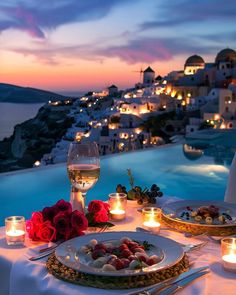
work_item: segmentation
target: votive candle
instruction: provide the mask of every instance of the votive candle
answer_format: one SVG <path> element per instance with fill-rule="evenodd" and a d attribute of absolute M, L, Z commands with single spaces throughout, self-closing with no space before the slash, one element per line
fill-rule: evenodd
<path fill-rule="evenodd" d="M 25 231 L 26 233 L 25 224 L 25 218 L 22 216 L 10 216 L 5 219 L 6 241 L 8 245 L 20 245 L 24 244 L 25 240 Z"/>
<path fill-rule="evenodd" d="M 150 231 L 155 233 L 159 233 L 161 225 L 159 221 L 160 221 L 161 215 L 161 210 L 160 208 L 152 207 L 145 207 L 142 209 L 143 227 Z"/>
<path fill-rule="evenodd" d="M 109 195 L 109 201 L 108 201 L 110 208 L 109 210 L 110 218 L 113 221 L 120 221 L 126 218 L 126 209 L 127 199 L 127 195 L 123 193 L 112 193 L 110 194 Z"/>
<path fill-rule="evenodd" d="M 236 273 L 236 238 L 225 238 L 221 240 L 221 246 L 222 260 L 222 264 L 223 268 L 227 271 L 234 272 Z"/>

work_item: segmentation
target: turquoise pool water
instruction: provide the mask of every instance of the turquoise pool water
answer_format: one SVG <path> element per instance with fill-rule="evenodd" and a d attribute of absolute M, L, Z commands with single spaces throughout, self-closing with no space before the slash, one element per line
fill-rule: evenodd
<path fill-rule="evenodd" d="M 103 157 L 101 160 L 101 176 L 95 187 L 88 192 L 87 202 L 93 199 L 99 199 L 106 200 L 109 193 L 115 191 L 116 186 L 119 182 L 129 188 L 129 182 L 126 171 L 127 168 L 131 168 L 134 176 L 136 185 L 149 186 L 154 183 L 158 184 L 165 195 L 174 196 L 186 199 L 200 199 L 223 200 L 229 169 L 230 161 L 224 161 L 219 164 L 216 158 L 209 156 L 203 156 L 189 160 L 183 152 L 183 145 L 174 145 L 165 147 Z M 28 218 L 32 211 L 40 210 L 45 206 L 51 205 L 61 198 L 69 200 L 70 183 L 67 177 L 66 166 L 62 164 L 43 168 L 36 168 L 16 173 L 0 174 L 0 199 L 1 203 L 0 216 L 0 224 L 4 224 L 4 217 L 12 215 L 22 215 Z"/>

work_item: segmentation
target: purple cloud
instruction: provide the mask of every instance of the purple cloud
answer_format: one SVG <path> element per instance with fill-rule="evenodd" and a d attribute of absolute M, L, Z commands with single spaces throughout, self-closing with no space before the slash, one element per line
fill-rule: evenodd
<path fill-rule="evenodd" d="M 150 63 L 158 61 L 168 61 L 172 60 L 175 55 L 182 54 L 190 55 L 195 53 L 200 54 L 208 53 L 212 52 L 213 53 L 217 52 L 218 48 L 211 46 L 204 47 L 202 44 L 196 43 L 192 40 L 190 43 L 188 39 L 178 38 L 146 38 L 142 38 L 130 41 L 127 45 L 121 46 L 111 47 L 95 52 L 99 55 L 106 57 L 117 57 L 126 62 L 130 64 L 141 62 Z"/>
<path fill-rule="evenodd" d="M 108 14 L 114 6 L 127 2 L 129 0 L 87 0 L 83 1 L 77 0 L 52 0 L 48 1 L 26 0 L 19 1 L 17 0 L 13 0 L 9 5 L 3 1 L 0 4 L 0 13 L 5 17 L 0 20 L 0 32 L 10 28 L 18 29 L 26 32 L 34 37 L 41 38 L 45 38 L 44 29 L 53 29 L 60 25 L 73 22 L 81 22 L 90 20 L 94 20 L 102 18 Z"/>
<path fill-rule="evenodd" d="M 189 39 L 177 38 L 146 38 L 142 37 L 129 41 L 127 45 L 117 46 L 112 46 L 102 49 L 98 48 L 96 43 L 79 46 L 71 46 L 31 49 L 17 48 L 13 51 L 26 55 L 31 55 L 41 62 L 54 65 L 59 63 L 59 57 L 66 57 L 68 60 L 80 57 L 80 58 L 102 62 L 106 58 L 117 58 L 129 64 L 133 64 L 142 62 L 145 63 L 152 63 L 158 61 L 164 61 L 168 62 L 172 60 L 175 55 L 186 54 L 186 57 L 193 54 L 207 54 L 211 53 L 215 54 L 222 48 L 214 46 L 204 46 L 198 42 L 190 41 L 189 43 Z"/>
<path fill-rule="evenodd" d="M 196 1 L 190 0 L 180 0 L 178 1 L 163 1 L 158 7 L 157 15 L 157 19 L 152 21 L 147 21 L 140 25 L 141 30 L 151 29 L 158 27 L 167 27 L 184 24 L 196 22 L 209 21 L 215 20 L 219 21 L 219 20 L 223 21 L 225 20 L 230 21 L 235 21 L 236 9 L 235 0 L 229 0 L 222 2 L 222 0 L 200 0 Z"/>

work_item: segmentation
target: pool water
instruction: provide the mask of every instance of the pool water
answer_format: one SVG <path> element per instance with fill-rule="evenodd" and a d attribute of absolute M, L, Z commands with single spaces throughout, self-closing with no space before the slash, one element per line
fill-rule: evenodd
<path fill-rule="evenodd" d="M 158 184 L 165 195 L 176 196 L 185 199 L 223 200 L 229 171 L 229 167 L 214 161 L 213 157 L 203 155 L 199 158 L 194 160 L 190 160 L 184 156 L 182 145 L 173 145 L 164 147 L 102 157 L 101 162 L 101 173 L 100 178 L 96 185 L 88 193 L 87 198 L 87 202 L 93 199 L 98 199 L 107 200 L 108 194 L 115 191 L 116 185 L 120 183 L 124 185 L 129 189 L 129 180 L 127 174 L 127 168 L 131 168 L 135 181 L 135 185 L 145 186 L 149 187 L 154 183 Z M 49 206 L 53 204 L 61 198 L 69 200 L 70 184 L 68 178 L 65 164 L 60 164 L 17 172 L 0 175 L 0 198 L 1 202 L 0 219 L 0 224 L 3 225 L 5 216 L 16 215 L 22 215 L 29 218 L 32 211 L 40 210 L 45 206 Z"/>

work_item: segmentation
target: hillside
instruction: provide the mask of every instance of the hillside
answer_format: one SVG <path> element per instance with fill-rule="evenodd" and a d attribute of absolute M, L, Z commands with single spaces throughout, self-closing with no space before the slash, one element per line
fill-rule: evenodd
<path fill-rule="evenodd" d="M 52 101 L 57 100 L 62 100 L 66 98 L 66 97 L 55 93 L 43 90 L 27 87 L 22 87 L 14 85 L 2 83 L 0 83 L 0 102 L 22 103 L 45 103 L 50 100 Z"/>

